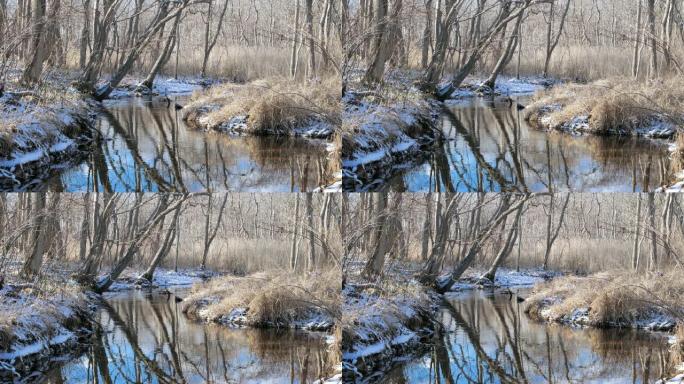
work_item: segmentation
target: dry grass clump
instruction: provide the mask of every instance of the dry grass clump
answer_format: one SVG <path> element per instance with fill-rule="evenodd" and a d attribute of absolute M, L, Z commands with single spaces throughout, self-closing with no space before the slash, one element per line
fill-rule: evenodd
<path fill-rule="evenodd" d="M 566 84 L 539 92 L 534 98 L 534 102 L 525 109 L 525 119 L 549 129 L 574 129 L 573 125 L 588 124 L 582 129 L 597 134 L 635 134 L 637 129 L 650 127 L 661 124 L 678 125 L 681 120 L 684 103 L 684 80 L 676 78 L 638 83 L 632 78 L 611 78 L 584 85 L 578 84 Z"/>
<path fill-rule="evenodd" d="M 194 287 L 191 295 L 184 300 L 183 312 L 194 318 L 214 322 L 233 322 L 237 313 L 244 313 L 244 325 L 259 326 L 293 326 L 296 322 L 309 320 L 313 314 L 322 314 L 331 319 L 339 319 L 340 289 L 339 271 L 332 270 L 324 273 L 314 273 L 299 275 L 288 272 L 259 272 L 246 277 L 229 276 L 216 278 Z"/>
<path fill-rule="evenodd" d="M 205 92 L 193 95 L 192 102 L 184 108 L 184 120 L 206 129 L 225 130 L 222 126 L 236 122 L 236 118 L 247 126 L 241 129 L 245 132 L 259 135 L 267 134 L 292 135 L 294 129 L 321 122 L 337 126 L 340 121 L 339 93 L 340 87 L 339 79 L 330 78 L 319 82 L 301 83 L 283 78 L 276 78 L 267 80 L 258 80 L 245 85 L 227 84 L 214 87 Z"/>
<path fill-rule="evenodd" d="M 620 272 L 616 271 L 599 273 L 586 277 L 567 276 L 540 284 L 533 295 L 525 301 L 525 312 L 535 318 L 551 321 L 577 321 L 573 317 L 577 310 L 585 312 L 586 318 L 579 321 L 587 325 L 602 326 L 622 326 L 639 327 L 649 325 L 644 323 L 655 318 L 674 318 L 681 322 L 684 317 L 684 281 L 680 278 L 681 272 L 635 274 L 630 272 Z"/>

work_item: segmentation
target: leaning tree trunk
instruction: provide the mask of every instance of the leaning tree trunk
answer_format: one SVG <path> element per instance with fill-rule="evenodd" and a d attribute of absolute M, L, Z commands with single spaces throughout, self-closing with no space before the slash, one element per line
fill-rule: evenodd
<path fill-rule="evenodd" d="M 142 81 L 140 85 L 150 90 L 153 88 L 154 81 L 159 72 L 167 63 L 171 56 L 177 35 L 178 26 L 181 19 L 181 13 L 179 12 L 176 18 L 171 32 L 167 38 L 167 40 L 163 49 L 160 53 L 158 57 L 146 78 Z"/>
<path fill-rule="evenodd" d="M 384 75 L 385 67 L 393 52 L 397 42 L 394 33 L 395 24 L 401 10 L 402 1 L 396 1 L 394 7 L 392 16 L 389 15 L 389 0 L 376 0 L 375 19 L 375 25 L 373 45 L 373 59 L 365 75 L 364 80 L 366 84 L 375 84 L 381 82 Z"/>
<path fill-rule="evenodd" d="M 649 74 L 651 78 L 656 78 L 658 75 L 658 59 L 656 34 L 655 17 L 656 19 L 655 10 L 655 0 L 647 0 L 648 14 L 649 43 L 651 50 L 651 55 L 650 70 Z"/>
<path fill-rule="evenodd" d="M 316 269 L 316 258 L 315 239 L 315 235 L 313 225 L 314 225 L 312 193 L 306 193 L 306 208 L 308 233 L 309 247 L 309 253 L 308 268 L 312 271 Z"/>
<path fill-rule="evenodd" d="M 43 261 L 43 258 L 48 246 L 48 237 L 46 236 L 47 224 L 46 216 L 48 213 L 46 209 L 46 193 L 42 192 L 34 195 L 35 202 L 33 213 L 34 217 L 32 225 L 32 237 L 33 247 L 29 256 L 25 262 L 22 271 L 23 278 L 31 278 L 38 274 Z"/>
<path fill-rule="evenodd" d="M 22 81 L 24 84 L 31 85 L 39 81 L 43 68 L 44 63 L 47 59 L 50 51 L 49 46 L 50 31 L 52 30 L 51 24 L 56 23 L 55 19 L 59 10 L 60 0 L 54 0 L 51 4 L 50 9 L 50 13 L 46 18 L 47 0 L 33 0 L 33 24 L 31 33 L 32 39 L 31 47 L 32 51 L 31 61 L 23 72 Z"/>
<path fill-rule="evenodd" d="M 180 205 L 176 208 L 170 228 L 167 231 L 165 238 L 154 257 L 148 268 L 140 277 L 152 283 L 154 273 L 159 264 L 161 263 L 169 252 L 177 231 L 177 227 L 178 219 L 182 210 L 182 205 Z"/>
<path fill-rule="evenodd" d="M 519 36 L 520 26 L 524 17 L 524 12 L 521 12 L 516 22 L 514 31 L 509 38 L 506 48 L 502 53 L 498 61 L 487 80 L 482 85 L 492 90 L 493 91 L 495 87 L 496 81 L 499 75 L 508 64 L 512 58 L 513 51 L 515 50 Z"/>
<path fill-rule="evenodd" d="M 496 273 L 501 264 L 505 261 L 512 251 L 515 242 L 520 229 L 519 226 L 520 221 L 524 208 L 524 204 L 519 207 L 512 227 L 509 231 L 507 238 L 488 271 L 482 277 L 494 283 Z"/>
<path fill-rule="evenodd" d="M 309 53 L 309 57 L 308 64 L 309 62 L 308 72 L 309 78 L 315 78 L 316 74 L 316 51 L 313 26 L 313 0 L 305 0 L 306 6 L 306 21 L 305 19 L 307 37 L 306 39 L 308 47 Z"/>

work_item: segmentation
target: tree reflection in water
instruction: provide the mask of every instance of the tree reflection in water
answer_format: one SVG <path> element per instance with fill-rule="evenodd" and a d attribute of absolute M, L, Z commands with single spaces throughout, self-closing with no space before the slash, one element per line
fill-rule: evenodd
<path fill-rule="evenodd" d="M 566 191 L 586 192 L 597 191 L 634 191 L 653 190 L 667 182 L 671 174 L 671 167 L 666 142 L 640 138 L 601 137 L 595 136 L 575 136 L 532 129 L 522 118 L 522 113 L 506 104 L 481 100 L 470 100 L 461 105 L 444 108 L 441 120 L 442 128 L 447 138 L 443 143 L 434 147 L 428 161 L 421 166 L 405 172 L 390 180 L 391 188 L 396 191 L 471 192 L 497 192 L 502 191 L 525 192 Z"/>
<path fill-rule="evenodd" d="M 445 333 L 434 340 L 431 351 L 428 355 L 395 369 L 380 382 L 387 383 L 602 383 L 608 380 L 613 382 L 646 383 L 652 382 L 666 374 L 669 368 L 668 348 L 663 335 L 631 330 L 577 329 L 559 325 L 549 325 L 530 321 L 522 311 L 522 305 L 508 295 L 483 292 L 465 292 L 449 298 L 440 312 L 439 319 L 445 327 Z"/>
<path fill-rule="evenodd" d="M 166 104 L 145 103 L 135 99 L 111 104 L 98 121 L 98 128 L 107 139 L 91 153 L 86 162 L 75 168 L 66 170 L 49 181 L 48 188 L 57 191 L 115 191 L 119 192 L 148 191 L 252 191 L 263 190 L 287 192 L 298 191 L 310 191 L 329 181 L 328 155 L 324 148 L 324 144 L 296 138 L 252 137 L 238 137 L 212 132 L 208 133 L 195 131 L 187 127 L 182 121 L 178 111 L 166 108 Z"/>
<path fill-rule="evenodd" d="M 138 292 L 118 294 L 103 304 L 98 316 L 98 321 L 101 326 L 92 337 L 87 352 L 79 358 L 51 372 L 45 380 L 49 383 L 157 383 L 161 384 L 182 383 L 309 383 L 329 373 L 327 347 L 321 336 L 304 332 L 244 329 L 231 329 L 222 326 L 193 323 L 185 318 L 172 296 L 159 294 L 149 295 Z"/>

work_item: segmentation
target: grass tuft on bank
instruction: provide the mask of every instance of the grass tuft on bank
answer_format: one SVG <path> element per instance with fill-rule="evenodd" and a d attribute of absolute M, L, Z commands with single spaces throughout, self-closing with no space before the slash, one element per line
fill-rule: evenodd
<path fill-rule="evenodd" d="M 193 319 L 235 326 L 293 328 L 322 331 L 330 331 L 340 317 L 340 291 L 339 270 L 323 273 L 313 273 L 301 275 L 284 272 L 260 272 L 244 277 L 229 276 L 219 277 L 194 286 L 191 294 L 182 303 L 183 312 Z"/>
<path fill-rule="evenodd" d="M 190 103 L 183 108 L 183 119 L 197 128 L 240 134 L 290 136 L 302 136 L 320 138 L 328 138 L 333 135 L 336 126 L 340 125 L 339 92 L 340 88 L 339 81 L 332 79 L 315 82 L 296 82 L 282 77 L 265 80 L 259 80 L 246 84 L 229 83 L 216 86 L 194 94 Z"/>
<path fill-rule="evenodd" d="M 597 273 L 586 277 L 570 276 L 558 278 L 535 287 L 534 294 L 525 300 L 525 312 L 534 318 L 545 321 L 601 327 L 623 327 L 655 330 L 672 331 L 684 318 L 684 310 L 681 300 L 684 295 L 684 282 L 681 278 L 681 272 L 634 274 L 635 273 L 614 271 Z"/>
<path fill-rule="evenodd" d="M 538 126 L 547 129 L 579 133 L 588 133 L 600 135 L 620 135 L 671 138 L 681 129 L 684 118 L 684 80 L 677 78 L 644 82 L 637 82 L 630 78 L 612 78 L 585 84 L 570 83 L 556 86 L 550 89 L 539 92 L 534 96 L 533 101 L 524 111 L 525 119 Z"/>

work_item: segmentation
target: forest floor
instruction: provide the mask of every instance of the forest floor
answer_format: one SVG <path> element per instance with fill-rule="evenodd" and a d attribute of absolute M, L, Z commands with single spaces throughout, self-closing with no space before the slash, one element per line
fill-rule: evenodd
<path fill-rule="evenodd" d="M 26 377 L 32 373 L 45 369 L 48 362 L 58 356 L 71 356 L 81 351 L 84 345 L 82 341 L 90 334 L 93 326 L 90 322 L 96 307 L 96 296 L 85 292 L 75 284 L 55 279 L 41 279 L 40 284 L 31 284 L 18 281 L 9 281 L 0 291 L 0 311 L 3 315 L 0 319 L 0 381 L 11 380 L 17 377 Z"/>
<path fill-rule="evenodd" d="M 443 106 L 461 102 L 466 99 L 477 97 L 508 98 L 516 96 L 530 95 L 559 81 L 533 77 L 518 79 L 502 76 L 498 80 L 494 89 L 485 89 L 481 87 L 484 77 L 475 75 L 468 77 L 465 82 L 442 103 L 428 96 L 417 87 L 422 72 L 407 70 L 392 70 L 387 73 L 382 85 L 377 89 L 371 89 L 363 84 L 363 71 L 353 71 L 348 80 L 348 90 L 343 98 L 342 155 L 342 162 L 345 190 L 361 191 L 372 189 L 376 185 L 381 184 L 397 172 L 420 163 L 431 153 L 430 147 L 443 138 L 437 122 Z"/>

